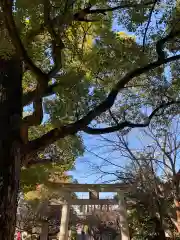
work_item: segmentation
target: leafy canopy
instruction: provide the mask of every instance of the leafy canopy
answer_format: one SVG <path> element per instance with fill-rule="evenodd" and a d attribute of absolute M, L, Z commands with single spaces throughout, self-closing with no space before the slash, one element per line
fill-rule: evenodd
<path fill-rule="evenodd" d="M 179 52 L 179 32 L 178 27 L 179 1 L 170 1 L 166 0 L 156 1 L 108 1 L 102 0 L 89 2 L 82 0 L 73 1 L 69 0 L 64 1 L 56 0 L 34 0 L 30 2 L 19 0 L 15 1 L 5 0 L 1 4 L 2 18 L 0 18 L 1 24 L 0 56 L 7 59 L 13 55 L 19 56 L 23 61 L 23 97 L 22 101 L 25 111 L 22 127 L 24 133 L 25 153 L 23 158 L 25 167 L 33 164 L 49 162 L 51 169 L 53 158 L 60 164 L 67 162 L 66 169 L 73 165 L 74 159 L 83 153 L 83 144 L 79 132 L 83 131 L 90 134 L 102 134 L 125 129 L 130 130 L 135 127 L 147 127 L 157 114 L 164 117 L 159 119 L 165 124 L 170 120 L 169 116 L 178 114 L 179 96 L 179 89 L 178 76 L 179 70 L 177 62 L 180 57 Z M 115 26 L 123 28 L 132 33 L 116 32 L 111 29 Z M 105 128 L 93 128 L 92 121 L 97 124 L 102 122 Z"/>

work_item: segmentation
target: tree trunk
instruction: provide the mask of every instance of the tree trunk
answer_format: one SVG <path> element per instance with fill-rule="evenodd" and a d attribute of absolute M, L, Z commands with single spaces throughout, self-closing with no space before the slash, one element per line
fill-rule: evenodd
<path fill-rule="evenodd" d="M 20 128 L 22 116 L 22 72 L 21 61 L 14 57 L 8 60 L 0 59 L 0 239 L 7 240 L 14 240 L 14 235 L 16 222 L 17 200 L 18 193 L 19 187 L 20 169 L 21 163 L 20 149 L 21 145 L 20 132 Z"/>
<path fill-rule="evenodd" d="M 153 236 L 155 237 L 151 239 L 153 240 L 166 240 L 165 233 L 165 232 L 160 221 L 157 217 L 154 217 L 153 220 L 155 224 L 155 230 L 156 236 Z"/>
<path fill-rule="evenodd" d="M 174 199 L 174 201 L 176 209 L 176 220 L 175 225 L 177 229 L 178 233 L 180 233 L 180 201 L 176 199 Z"/>

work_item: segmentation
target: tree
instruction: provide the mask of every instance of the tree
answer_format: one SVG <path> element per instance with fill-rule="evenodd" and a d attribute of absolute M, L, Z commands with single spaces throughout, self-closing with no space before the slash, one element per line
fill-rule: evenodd
<path fill-rule="evenodd" d="M 8 0 L 1 0 L 0 10 L 1 14 L 0 21 L 1 26 L 0 59 L 1 98 L 0 105 L 1 118 L 0 127 L 1 136 L 0 155 L 1 162 L 0 169 L 0 210 L 1 214 L 0 221 L 0 238 L 7 239 L 13 239 L 20 173 L 21 166 L 31 164 L 36 159 L 36 163 L 42 160 L 39 156 L 40 152 L 58 140 L 77 135 L 81 131 L 91 134 L 108 133 L 126 128 L 143 127 L 148 126 L 153 117 L 157 114 L 170 111 L 172 107 L 179 105 L 178 92 L 178 84 L 173 82 L 167 87 L 164 74 L 166 69 L 164 64 L 171 68 L 172 78 L 176 78 L 178 71 L 177 61 L 180 57 L 178 53 L 178 41 L 179 31 L 173 27 L 178 15 L 178 4 L 171 4 L 172 8 L 165 12 L 164 5 L 161 1 L 121 2 L 103 0 L 90 3 L 82 0 L 74 1 L 45 1 L 40 0 L 27 3 L 21 0 L 14 1 Z M 143 43 L 146 43 L 147 52 L 143 51 L 145 46 L 126 36 L 117 36 L 111 29 L 113 20 L 117 20 L 133 31 L 138 30 L 142 36 L 143 25 L 146 25 Z M 116 109 L 119 113 L 118 123 L 114 124 L 110 123 L 109 127 L 101 128 L 94 128 L 89 126 L 93 120 L 101 122 L 104 118 L 103 114 L 112 107 L 117 98 L 119 105 Z M 28 135 L 29 128 L 41 125 L 44 113 L 43 104 L 47 95 L 46 109 L 50 115 L 52 125 L 43 132 L 35 139 L 31 139 Z M 155 30 L 148 33 L 151 23 L 152 15 L 160 13 L 158 22 L 160 30 Z M 125 92 L 127 87 L 140 85 L 144 86 L 134 94 Z M 127 111 L 129 103 L 135 102 L 135 95 L 137 96 L 136 106 L 140 111 L 134 116 L 132 107 Z M 143 105 L 153 110 L 149 116 L 142 116 L 141 110 Z M 32 103 L 33 106 L 27 116 L 23 117 L 23 107 Z M 167 28 L 164 37 L 162 33 L 162 26 Z M 176 115 L 179 110 L 174 107 L 173 110 Z M 149 89 L 154 92 L 154 99 L 151 99 L 152 93 Z M 129 98 L 128 104 L 124 96 Z M 149 73 L 146 79 L 145 73 Z M 143 94 L 147 94 L 146 99 Z"/>
<path fill-rule="evenodd" d="M 175 235 L 175 227 L 171 221 L 168 215 L 172 209 L 171 207 L 172 203 L 172 198 L 168 195 L 164 196 L 165 194 L 160 191 L 164 186 L 163 182 L 157 175 L 152 166 L 149 162 L 144 160 L 140 163 L 132 163 L 127 166 L 127 172 L 123 174 L 127 176 L 127 180 L 121 180 L 131 185 L 133 180 L 133 186 L 132 190 L 126 197 L 127 203 L 129 207 L 128 209 L 128 213 L 130 233 L 132 239 L 166 239 L 165 233 L 168 233 L 171 237 Z M 128 180 L 128 174 L 131 181 Z M 114 197 L 118 199 L 118 195 Z"/>
<path fill-rule="evenodd" d="M 179 119 L 173 117 L 172 123 L 166 128 L 159 130 L 158 131 L 152 128 L 148 128 L 150 129 L 144 133 L 152 140 L 152 147 L 154 148 L 156 147 L 155 153 L 156 155 L 156 159 L 158 160 L 160 167 L 163 167 L 164 172 L 163 177 L 166 184 L 165 189 L 164 187 L 163 191 L 169 191 L 169 195 L 171 198 L 172 203 L 175 213 L 175 217 L 170 214 L 169 217 L 170 215 L 171 220 L 177 229 L 178 232 L 180 232 L 180 223 L 179 201 L 180 197 L 179 192 L 180 177 L 179 176 L 179 143 L 180 145 L 179 138 Z"/>
<path fill-rule="evenodd" d="M 110 155 L 107 159 L 104 152 L 101 157 L 92 152 L 92 154 L 101 159 L 101 164 L 98 166 L 94 164 L 93 170 L 99 173 L 102 177 L 109 175 L 111 175 L 113 181 L 119 181 L 128 183 L 133 185 L 134 187 L 129 197 L 136 200 L 136 205 L 130 215 L 130 222 L 133 229 L 137 229 L 134 232 L 138 229 L 140 235 L 144 234 L 143 239 L 145 238 L 145 235 L 152 233 L 152 224 L 157 215 L 163 229 L 171 231 L 176 237 L 179 233 L 179 118 L 172 115 L 172 120 L 165 125 L 165 121 L 161 122 L 161 117 L 152 122 L 147 129 L 139 131 L 138 136 L 140 144 L 137 143 L 135 138 L 130 134 L 123 135 L 123 132 L 117 133 L 112 137 L 105 137 L 101 136 L 101 145 L 107 150 L 109 147 L 109 152 L 115 152 L 116 160 Z M 144 222 L 141 228 L 136 228 L 140 223 Z"/>

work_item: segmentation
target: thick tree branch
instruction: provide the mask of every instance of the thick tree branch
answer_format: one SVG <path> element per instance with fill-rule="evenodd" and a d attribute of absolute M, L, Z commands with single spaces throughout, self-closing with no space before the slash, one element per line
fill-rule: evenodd
<path fill-rule="evenodd" d="M 59 128 L 56 128 L 52 130 L 45 134 L 41 137 L 31 141 L 27 144 L 24 147 L 24 153 L 27 154 L 31 154 L 34 152 L 42 150 L 47 146 L 56 141 L 65 137 L 69 135 L 73 135 L 77 133 L 77 132 L 81 130 L 80 125 L 77 124 L 79 123 L 73 123 L 75 124 L 70 124 L 66 126 L 63 126 Z"/>
<path fill-rule="evenodd" d="M 154 3 L 154 1 L 149 1 L 144 3 L 138 4 L 135 3 L 134 5 L 133 3 L 118 5 L 120 6 L 113 7 L 102 9 L 88 9 L 90 10 L 86 12 L 89 14 L 105 14 L 107 12 L 115 11 L 120 9 L 129 8 L 136 8 L 150 5 Z"/>
<path fill-rule="evenodd" d="M 28 92 L 27 93 L 23 95 L 23 99 L 22 102 L 23 106 L 25 106 L 31 104 L 35 98 L 36 94 L 36 90 Z M 56 87 L 60 86 L 64 86 L 62 87 L 66 86 L 61 83 L 55 83 L 50 85 L 46 88 L 46 90 L 42 93 L 43 94 L 39 96 L 42 97 L 46 97 L 51 95 L 55 93 L 55 91 Z"/>
<path fill-rule="evenodd" d="M 84 131 L 88 132 L 87 127 L 91 122 L 93 120 L 104 112 L 112 107 L 117 96 L 120 90 L 123 89 L 126 84 L 130 82 L 133 78 L 145 73 L 160 66 L 164 63 L 164 64 L 167 63 L 180 59 L 180 55 L 170 57 L 164 60 L 163 62 L 158 60 L 152 63 L 146 65 L 140 68 L 133 70 L 120 79 L 120 81 L 116 84 L 107 97 L 104 101 L 88 113 L 86 116 L 72 124 L 68 124 L 68 125 L 53 129 L 41 137 L 34 140 L 30 142 L 26 145 L 24 149 L 25 153 L 29 153 L 32 151 L 42 150 L 43 149 L 48 145 L 66 136 L 75 134 L 79 131 Z M 160 107 L 153 111 L 153 113 L 149 116 L 150 120 L 162 107 L 161 105 Z M 127 122 L 126 124 L 122 123 L 125 124 L 122 126 L 127 127 Z M 132 123 L 131 127 L 136 127 Z M 164 103 L 166 104 L 164 105 L 169 104 L 167 106 L 171 103 Z M 115 130 L 119 130 L 120 128 L 119 127 Z M 143 128 L 144 124 L 142 124 Z M 95 133 L 98 134 L 100 133 Z"/>
<path fill-rule="evenodd" d="M 138 124 L 134 124 L 130 122 L 126 121 L 127 122 L 118 123 L 120 124 L 111 127 L 103 128 L 94 128 L 88 127 L 84 129 L 84 133 L 85 132 L 89 134 L 95 135 L 100 134 L 105 134 L 114 132 L 119 131 L 127 127 L 132 128 L 138 128 L 148 126 L 148 123 Z"/>
<path fill-rule="evenodd" d="M 49 164 L 54 162 L 55 161 L 51 158 L 46 158 L 40 159 L 42 158 L 35 158 L 37 159 L 33 159 L 29 161 L 26 165 L 26 167 L 30 167 L 34 165 L 41 164 Z"/>
<path fill-rule="evenodd" d="M 34 73 L 36 77 L 38 82 L 41 84 L 48 83 L 48 78 L 46 74 L 41 71 L 33 62 L 28 55 L 27 51 L 25 49 L 21 40 L 19 36 L 15 22 L 13 16 L 12 9 L 12 5 L 13 1 L 11 0 L 2 0 L 2 3 L 1 3 L 6 26 L 7 29 L 12 42 L 15 48 L 19 54 L 23 59 L 27 65 L 30 70 Z"/>
<path fill-rule="evenodd" d="M 36 126 L 40 125 L 43 119 L 43 113 L 42 100 L 42 96 L 41 98 L 42 93 L 41 89 L 40 84 L 38 84 L 35 91 L 35 97 L 33 103 L 33 107 L 34 111 L 33 111 L 32 115 L 30 115 L 24 118 L 22 122 L 21 129 L 21 137 L 25 145 L 28 141 L 28 130 L 30 126 Z"/>
<path fill-rule="evenodd" d="M 51 7 L 50 1 L 48 0 L 44 0 L 44 22 L 47 27 L 47 29 L 51 37 L 52 41 L 52 55 L 54 63 L 54 67 L 52 68 L 48 74 L 48 77 L 51 78 L 55 76 L 58 72 L 62 66 L 61 58 L 61 54 L 62 50 L 64 47 L 64 45 L 62 41 L 60 36 L 58 36 L 55 30 L 50 17 Z"/>
<path fill-rule="evenodd" d="M 166 55 L 163 49 L 164 48 L 164 44 L 168 41 L 173 39 L 179 35 L 180 35 L 180 30 L 175 30 L 177 31 L 172 31 L 165 37 L 157 41 L 156 46 L 156 50 L 158 57 L 158 59 L 164 61 L 164 60 L 166 57 Z"/>
<path fill-rule="evenodd" d="M 43 116 L 42 99 L 36 91 L 35 96 L 35 98 L 33 104 L 34 111 L 32 115 L 28 116 L 23 119 L 23 125 L 24 123 L 27 128 L 30 126 L 36 126 L 41 124 L 43 117 Z"/>
<path fill-rule="evenodd" d="M 69 85 L 65 82 L 56 82 L 52 84 L 47 87 L 44 92 L 38 93 L 40 94 L 39 97 L 41 97 L 41 98 L 50 96 L 56 93 L 56 88 L 59 87 L 66 88 L 70 88 L 74 85 Z M 24 106 L 31 104 L 34 100 L 36 96 L 36 89 L 32 91 L 30 91 L 28 92 L 23 95 L 22 104 Z M 60 78 L 59 79 L 60 81 Z"/>
<path fill-rule="evenodd" d="M 119 131 L 125 128 L 126 127 L 133 128 L 148 127 L 153 117 L 156 116 L 157 112 L 161 109 L 165 108 L 174 104 L 180 104 L 180 101 L 170 101 L 172 102 L 164 103 L 162 104 L 153 111 L 144 123 L 134 123 L 127 121 L 122 122 L 114 126 L 105 128 L 99 128 L 95 129 L 90 127 L 87 127 L 84 131 L 89 134 L 104 134 L 111 133 L 117 131 Z"/>

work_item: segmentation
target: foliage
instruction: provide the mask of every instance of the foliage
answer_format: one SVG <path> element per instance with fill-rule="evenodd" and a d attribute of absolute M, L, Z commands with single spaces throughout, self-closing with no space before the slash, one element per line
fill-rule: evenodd
<path fill-rule="evenodd" d="M 52 144 L 38 154 L 38 162 L 29 166 L 23 167 L 21 171 L 21 189 L 26 192 L 30 191 L 35 189 L 37 185 L 42 184 L 46 185 L 50 181 L 54 181 L 57 179 L 60 181 L 64 181 L 64 179 L 68 178 L 65 173 L 65 172 L 74 168 L 75 159 L 79 156 L 83 154 L 83 145 L 82 140 L 80 136 L 69 136 L 64 139 L 56 142 L 57 143 Z M 38 127 L 33 127 L 30 131 L 30 136 L 32 139 L 37 137 L 41 134 L 47 132 L 51 128 L 51 124 L 47 123 Z M 49 160 L 44 162 L 43 161 L 44 159 Z"/>
<path fill-rule="evenodd" d="M 158 235 L 161 228 L 167 233 L 171 235 L 176 233 L 175 227 L 171 221 L 170 217 L 170 212 L 174 214 L 173 209 L 173 200 L 171 194 L 164 196 L 162 192 L 158 189 L 162 189 L 165 184 L 159 177 L 155 175 L 148 163 L 147 162 L 137 165 L 134 163 L 130 164 L 127 168 L 128 171 L 127 176 L 129 175 L 133 176 L 134 187 L 132 191 L 126 195 L 126 201 L 129 206 L 128 213 L 128 219 L 131 237 L 138 240 L 143 239 L 151 239 L 151 237 Z M 118 195 L 114 197 L 118 199 Z"/>
<path fill-rule="evenodd" d="M 50 70 L 53 63 L 59 62 L 60 70 L 49 82 L 56 82 L 56 86 L 52 92 L 56 94 L 53 97 L 44 99 L 45 109 L 50 116 L 53 126 L 57 127 L 74 122 L 81 118 L 104 99 L 115 84 L 129 69 L 134 69 L 148 63 L 157 57 L 153 44 L 149 44 L 145 52 L 142 44 L 136 39 L 143 35 L 143 27 L 149 19 L 149 15 L 152 5 L 150 1 L 147 5 L 145 1 L 134 3 L 131 8 L 131 2 L 127 2 L 124 7 L 120 7 L 114 12 L 112 7 L 117 6 L 116 1 L 106 1 L 102 0 L 95 3 L 91 3 L 95 9 L 108 9 L 105 16 L 100 12 L 99 14 L 92 14 L 83 20 L 72 21 L 72 15 L 82 9 L 88 8 L 86 2 L 82 1 L 78 1 L 71 3 L 71 1 L 52 1 L 48 6 L 48 1 L 34 1 L 30 4 L 25 4 L 20 0 L 15 2 L 15 6 L 14 17 L 18 28 L 21 34 L 21 39 L 25 46 L 28 54 L 33 60 L 36 65 L 46 72 Z M 123 120 L 123 112 L 126 111 L 130 121 L 135 118 L 136 122 L 144 119 L 141 113 L 142 106 L 153 107 L 160 103 L 159 94 L 160 88 L 155 92 L 155 88 L 160 85 L 164 88 L 165 78 L 162 66 L 159 70 L 153 70 L 148 77 L 142 76 L 138 77 L 138 85 L 142 85 L 142 89 L 136 88 L 137 79 L 132 80 L 131 84 L 135 90 L 125 89 L 120 93 L 122 101 L 118 103 L 117 112 L 120 108 L 119 120 Z M 36 88 L 33 72 L 28 70 L 24 73 L 23 84 L 23 88 L 25 93 Z M 122 32 L 116 34 L 112 30 L 112 25 L 115 20 L 117 24 L 124 25 L 129 30 L 135 32 L 136 37 L 132 37 Z M 170 11 L 165 15 L 162 4 L 157 4 L 153 14 L 155 15 L 159 12 L 163 12 L 159 26 L 160 28 L 163 20 L 167 25 L 167 19 L 171 13 Z M 48 11 L 50 11 L 50 19 L 54 18 L 53 29 L 49 22 L 45 32 L 38 30 L 43 22 L 46 24 L 45 20 Z M 54 57 L 54 49 L 53 41 L 60 41 L 56 43 L 60 49 L 55 59 Z M 158 34 L 155 29 L 153 33 L 149 36 L 149 41 L 152 42 L 151 37 L 154 39 L 153 34 Z M 152 93 L 156 94 L 157 100 L 152 99 Z M 7 45 L 9 39 L 6 33 L 5 37 Z M 137 109 L 141 111 L 134 116 Z M 51 34 L 53 30 L 56 37 Z M 56 21 L 60 21 L 58 26 Z M 12 48 L 11 44 L 8 48 Z M 4 49 L 2 42 L 1 46 Z"/>
<path fill-rule="evenodd" d="M 75 135 L 79 130 L 90 131 L 89 127 L 85 129 L 93 120 L 114 126 L 114 118 L 106 112 L 115 103 L 112 110 L 117 122 L 123 122 L 118 128 L 135 127 L 139 122 L 143 126 L 144 121 L 146 126 L 155 113 L 149 118 L 141 109 L 150 111 L 159 107 L 165 109 L 162 114 L 167 116 L 160 120 L 167 122 L 170 118 L 166 115 L 173 111 L 177 115 L 177 109 L 172 107 L 178 100 L 178 87 L 166 78 L 174 78 L 174 74 L 178 72 L 176 61 L 177 55 L 168 66 L 170 77 L 167 73 L 167 68 L 162 65 L 166 60 L 159 61 L 154 65 L 148 64 L 154 61 L 160 56 L 155 44 L 161 44 L 159 51 L 168 53 L 166 57 L 170 57 L 173 52 L 169 43 L 177 43 L 178 33 L 173 32 L 174 36 L 168 35 L 173 23 L 168 20 L 178 15 L 178 6 L 171 4 L 171 8 L 165 12 L 162 2 L 128 1 L 125 5 L 123 2 L 109 1 L 100 0 L 89 4 L 85 1 L 79 0 L 75 2 L 68 1 L 33 1 L 29 4 L 25 4 L 22 0 L 14 1 L 14 11 L 12 12 L 20 38 L 9 33 L 5 14 L 2 19 L 3 27 L 1 31 L 5 40 L 0 44 L 1 49 L 7 49 L 6 55 L 17 51 L 18 42 L 22 41 L 27 56 L 24 56 L 25 70 L 23 77 L 23 90 L 25 95 L 24 106 L 33 103 L 34 107 L 30 107 L 28 115 L 38 116 L 43 114 L 37 114 L 35 95 L 39 82 L 42 93 L 44 109 L 44 113 L 48 114 L 49 122 L 44 114 L 44 126 L 34 123 L 28 123 L 29 132 L 33 132 L 35 127 L 39 133 L 34 139 L 30 134 L 28 140 L 35 142 L 39 136 L 38 145 L 32 143 L 28 155 L 35 151 L 40 151 L 56 141 L 61 133 L 60 128 L 66 125 L 77 128 L 59 139 L 69 135 Z M 130 35 L 123 32 L 113 32 L 112 27 L 114 22 L 118 25 L 123 26 L 129 31 L 134 33 Z M 120 80 L 127 72 L 138 68 L 142 69 L 136 76 L 136 71 L 126 79 L 121 88 Z M 48 77 L 48 86 L 43 86 L 39 81 L 41 72 Z M 47 139 L 46 144 L 43 140 L 44 133 L 49 133 Z M 52 75 L 51 70 L 53 65 L 58 69 Z M 4 2 L 2 11 L 6 12 L 8 8 Z M 94 107 L 99 105 L 104 104 L 101 111 Z M 107 96 L 110 91 L 112 95 L 112 102 Z M 94 111 L 92 118 L 87 114 L 92 110 Z M 173 95 L 173 100 L 164 107 L 164 102 L 169 102 Z M 162 32 L 166 25 L 165 36 L 165 39 Z M 139 38 L 143 39 L 149 41 L 143 41 L 143 46 Z M 159 15 L 158 19 L 154 20 L 155 15 Z M 147 69 L 143 70 L 144 65 L 148 65 Z M 148 76 L 144 74 L 149 68 Z M 164 50 L 164 42 L 168 43 Z M 23 53 L 22 48 L 17 54 Z M 158 28 L 151 29 L 156 24 Z M 36 66 L 43 70 L 38 71 Z M 33 63 L 27 60 L 31 58 Z M 54 136 L 53 131 L 58 132 Z M 171 62 L 171 58 L 166 61 Z M 159 43 L 161 38 L 163 42 Z"/>

